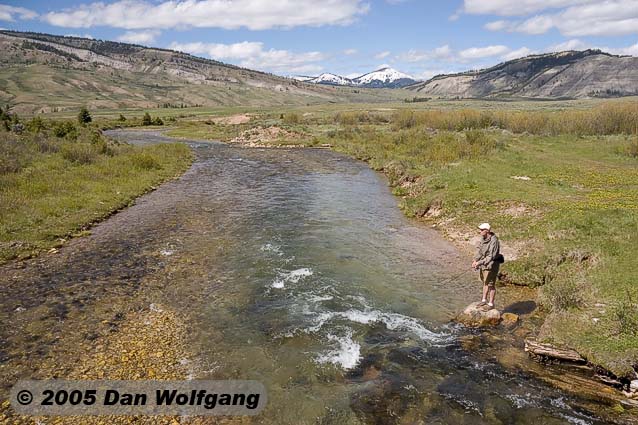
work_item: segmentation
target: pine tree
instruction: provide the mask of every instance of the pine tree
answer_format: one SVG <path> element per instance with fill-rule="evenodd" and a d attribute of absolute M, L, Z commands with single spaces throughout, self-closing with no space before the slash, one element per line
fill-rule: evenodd
<path fill-rule="evenodd" d="M 87 108 L 86 107 L 82 107 L 78 115 L 78 122 L 82 125 L 89 124 L 92 120 L 92 118 Z"/>

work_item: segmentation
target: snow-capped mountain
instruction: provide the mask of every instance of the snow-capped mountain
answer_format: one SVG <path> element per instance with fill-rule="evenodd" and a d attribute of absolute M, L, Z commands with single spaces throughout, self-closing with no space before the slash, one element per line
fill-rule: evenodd
<path fill-rule="evenodd" d="M 369 88 L 401 88 L 419 82 L 406 74 L 388 67 L 385 67 L 352 79 L 329 73 L 324 73 L 316 77 L 300 76 L 291 77 L 294 79 L 310 83 L 329 85 L 348 86 L 357 86 Z"/>
<path fill-rule="evenodd" d="M 334 74 L 330 73 L 322 73 L 321 75 L 308 81 L 317 84 L 341 85 L 353 85 L 351 80 L 347 78 Z"/>
<path fill-rule="evenodd" d="M 386 67 L 363 75 L 358 77 L 353 80 L 357 85 L 366 87 L 379 88 L 397 88 L 407 86 L 418 81 L 414 79 L 411 76 L 388 67 Z"/>

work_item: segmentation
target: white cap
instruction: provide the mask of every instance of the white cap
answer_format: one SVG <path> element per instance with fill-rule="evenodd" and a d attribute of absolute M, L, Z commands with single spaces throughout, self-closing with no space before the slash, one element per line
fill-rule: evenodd
<path fill-rule="evenodd" d="M 491 229 L 491 227 L 489 223 L 483 223 L 478 226 L 478 228 L 481 230 L 486 230 L 490 231 Z"/>

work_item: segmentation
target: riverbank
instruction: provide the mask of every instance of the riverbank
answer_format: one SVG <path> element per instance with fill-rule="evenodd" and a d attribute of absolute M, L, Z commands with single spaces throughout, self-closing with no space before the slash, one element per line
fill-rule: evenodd
<path fill-rule="evenodd" d="M 153 304 L 143 310 L 132 312 L 121 318 L 117 324 L 113 323 L 111 331 L 92 341 L 85 341 L 75 349 L 80 354 L 74 362 L 69 362 L 68 354 L 58 347 L 65 354 L 48 358 L 39 367 L 38 374 L 42 380 L 60 375 L 69 380 L 184 380 L 190 376 L 190 354 L 186 348 L 187 334 L 184 319 L 162 306 Z M 0 409 L 0 423 L 23 424 L 45 423 L 58 424 L 117 424 L 146 423 L 175 425 L 180 422 L 178 417 L 142 417 L 111 416 L 45 417 L 17 416 L 11 408 L 8 401 L 4 401 Z"/>
<path fill-rule="evenodd" d="M 372 421 L 376 418 L 452 418 L 461 423 L 468 413 L 485 422 L 527 420 L 540 417 L 586 418 L 588 414 L 619 418 L 615 405 L 600 408 L 595 400 L 576 398 L 542 385 L 525 370 L 536 365 L 499 333 L 487 337 L 484 344 L 446 324 L 455 311 L 467 304 L 477 283 L 462 278 L 452 286 L 440 283 L 463 266 L 456 250 L 431 230 L 403 218 L 386 186 L 386 180 L 361 163 L 328 151 L 297 149 L 243 149 L 235 146 L 192 144 L 199 161 L 177 181 L 169 182 L 96 227 L 90 237 L 73 240 L 57 254 L 6 266 L 2 313 L 13 325 L 0 328 L 8 343 L 3 376 L 39 377 L 40 359 L 57 359 L 57 363 L 71 365 L 88 351 L 91 358 L 101 358 L 93 346 L 114 337 L 135 311 L 148 311 L 167 302 L 188 318 L 189 351 L 202 361 L 197 377 L 263 379 L 269 390 L 269 407 L 263 420 L 278 423 L 296 423 L 301 418 L 346 418 L 353 423 Z M 492 347 L 510 347 L 502 358 L 494 361 Z M 287 409 L 293 396 L 303 411 Z M 520 326 L 515 333 L 524 336 L 526 329 Z M 559 406 L 548 402 L 560 398 Z M 539 366 L 540 375 L 549 373 Z"/>
<path fill-rule="evenodd" d="M 254 116 L 251 122 L 236 126 L 207 125 L 204 121 L 188 120 L 169 133 L 180 137 L 195 132 L 199 136 L 225 140 L 248 139 L 251 134 L 275 133 L 264 129 L 278 127 L 295 136 L 268 140 L 265 145 L 327 146 L 367 162 L 372 168 L 385 174 L 406 215 L 418 218 L 436 228 L 469 254 L 474 250 L 476 223 L 489 221 L 503 242 L 506 263 L 502 269 L 502 280 L 510 284 L 539 288 L 538 301 L 547 317 L 537 336 L 543 341 L 574 348 L 587 360 L 627 380 L 635 379 L 635 367 L 638 363 L 638 295 L 634 283 L 638 278 L 638 271 L 632 266 L 638 239 L 638 165 L 636 158 L 637 136 L 628 136 L 636 113 L 636 103 L 619 102 L 600 105 L 588 110 L 542 111 L 524 112 L 503 110 L 467 111 L 356 110 L 332 113 L 328 110 L 280 113 L 275 111 Z"/>
<path fill-rule="evenodd" d="M 71 238 L 87 234 L 91 226 L 134 202 L 135 198 L 153 189 L 159 184 L 182 174 L 192 163 L 192 153 L 188 147 L 178 143 L 138 147 L 105 139 L 97 127 L 75 125 L 71 122 L 53 122 L 33 118 L 17 132 L 0 131 L 0 247 L 0 264 L 13 259 L 26 259 L 44 252 L 54 252 Z"/>

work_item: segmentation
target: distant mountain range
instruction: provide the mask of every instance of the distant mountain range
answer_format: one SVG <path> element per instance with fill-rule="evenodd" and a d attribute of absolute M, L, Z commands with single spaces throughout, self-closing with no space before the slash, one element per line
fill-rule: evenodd
<path fill-rule="evenodd" d="M 400 88 L 408 86 L 418 82 L 419 81 L 406 74 L 388 67 L 384 67 L 372 72 L 353 78 L 349 78 L 330 73 L 323 73 L 316 77 L 306 76 L 298 76 L 292 77 L 293 79 L 309 83 L 338 86 L 355 86 L 369 88 Z"/>
<path fill-rule="evenodd" d="M 427 81 L 414 84 L 406 88 L 426 97 L 449 98 L 491 98 L 495 97 L 549 99 L 599 97 L 614 97 L 638 95 L 638 58 L 629 56 L 616 56 L 597 50 L 585 50 L 533 55 L 509 61 L 484 70 L 445 75 L 438 75 Z"/>
<path fill-rule="evenodd" d="M 263 72 L 248 69 L 167 49 L 151 48 L 125 43 L 66 36 L 0 30 L 0 105 L 11 105 L 12 110 L 21 113 L 33 113 L 72 110 L 84 105 L 91 109 L 104 108 L 132 108 L 175 107 L 201 105 L 212 106 L 234 106 L 304 105 L 310 103 L 341 102 L 374 102 L 403 99 L 403 95 L 389 91 L 371 90 L 355 90 L 351 88 L 310 84 Z"/>

